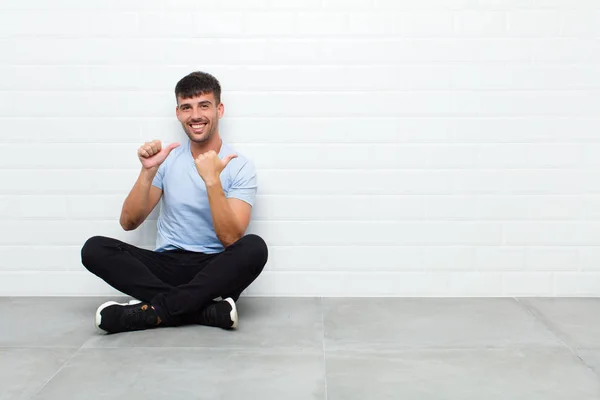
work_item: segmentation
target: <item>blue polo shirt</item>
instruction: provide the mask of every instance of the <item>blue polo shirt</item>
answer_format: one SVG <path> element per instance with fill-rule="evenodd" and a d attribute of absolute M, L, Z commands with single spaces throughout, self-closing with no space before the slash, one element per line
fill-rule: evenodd
<path fill-rule="evenodd" d="M 159 168 L 152 184 L 162 190 L 161 206 L 158 219 L 156 245 L 155 251 L 161 251 L 179 249 L 210 254 L 222 252 L 224 248 L 215 233 L 205 184 L 197 171 L 191 151 L 191 143 L 189 139 L 173 150 Z M 256 172 L 253 163 L 224 142 L 218 154 L 221 159 L 230 154 L 237 154 L 237 158 L 232 159 L 221 173 L 220 177 L 225 196 L 242 200 L 253 206 L 255 199 L 257 188 Z"/>

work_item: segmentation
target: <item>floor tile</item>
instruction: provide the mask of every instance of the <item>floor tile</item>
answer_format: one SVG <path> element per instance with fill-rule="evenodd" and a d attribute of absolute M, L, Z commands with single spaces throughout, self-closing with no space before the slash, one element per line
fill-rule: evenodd
<path fill-rule="evenodd" d="M 524 305 L 530 308 L 543 319 L 557 332 L 558 336 L 564 339 L 569 345 L 582 348 L 600 348 L 600 298 L 529 298 L 525 299 L 519 299 Z"/>
<path fill-rule="evenodd" d="M 583 362 L 596 372 L 596 373 L 600 378 L 600 350 L 576 349 L 576 352 Z"/>
<path fill-rule="evenodd" d="M 35 399 L 51 399 L 62 400 L 66 398 L 93 400 L 98 399 L 115 399 L 142 400 L 159 398 L 170 399 L 256 399 L 267 400 L 296 399 L 300 400 L 325 399 L 324 364 L 322 352 L 259 352 L 232 350 L 226 351 L 216 351 L 205 349 L 188 349 L 129 348 L 125 349 L 83 349 L 43 388 Z"/>
<path fill-rule="evenodd" d="M 0 330 L 0 347 L 67 347 L 78 348 L 94 334 L 94 318 L 96 307 L 106 299 L 96 298 L 60 298 L 48 297 L 42 298 L 29 297 L 25 298 L 7 298 L 6 301 L 0 302 L 0 314 L 3 320 L 11 322 L 3 324 Z"/>
<path fill-rule="evenodd" d="M 600 399 L 600 383 L 595 374 L 567 349 L 546 348 L 526 349 L 503 348 L 505 349 L 411 350 L 401 352 L 355 353 L 344 351 L 326 353 L 328 400 L 428 399 L 477 400 L 559 400 L 570 399 L 585 400 Z"/>
<path fill-rule="evenodd" d="M 0 348 L 0 400 L 15 400 L 28 399 L 38 391 L 59 369 L 77 350 L 75 349 L 65 349 L 37 348 L 33 349 L 21 348 Z"/>
<path fill-rule="evenodd" d="M 536 346 L 561 345 L 555 336 L 537 319 L 513 299 L 454 299 L 364 298 L 323 298 L 326 349 L 363 349 L 424 347 L 443 348 L 523 346 L 529 345 Z"/>

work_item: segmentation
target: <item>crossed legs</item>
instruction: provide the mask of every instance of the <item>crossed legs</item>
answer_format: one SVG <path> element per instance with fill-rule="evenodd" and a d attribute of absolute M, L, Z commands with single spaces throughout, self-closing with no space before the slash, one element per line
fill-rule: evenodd
<path fill-rule="evenodd" d="M 83 265 L 91 272 L 118 290 L 150 305 L 164 325 L 174 326 L 189 323 L 202 323 L 198 318 L 204 310 L 212 305 L 215 298 L 231 298 L 234 302 L 240 295 L 261 273 L 268 258 L 268 251 L 265 242 L 257 235 L 250 234 L 243 237 L 220 253 L 214 254 L 195 253 L 181 250 L 164 252 L 156 252 L 140 248 L 112 238 L 97 236 L 88 239 L 81 251 Z"/>

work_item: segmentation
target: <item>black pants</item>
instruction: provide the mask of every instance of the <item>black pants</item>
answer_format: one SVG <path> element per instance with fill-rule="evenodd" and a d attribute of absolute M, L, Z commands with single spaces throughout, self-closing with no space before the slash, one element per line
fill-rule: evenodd
<path fill-rule="evenodd" d="M 115 239 L 101 236 L 95 236 L 87 240 L 81 251 L 83 265 L 90 271 L 116 289 L 139 300 L 151 303 L 164 323 L 172 326 L 191 323 L 193 319 L 202 309 L 211 304 L 213 299 L 231 297 L 236 301 L 242 292 L 246 288 L 258 277 L 267 261 L 268 251 L 265 242 L 257 235 L 250 234 L 243 237 L 220 253 L 214 254 L 207 254 L 182 250 L 159 252 L 139 248 Z"/>

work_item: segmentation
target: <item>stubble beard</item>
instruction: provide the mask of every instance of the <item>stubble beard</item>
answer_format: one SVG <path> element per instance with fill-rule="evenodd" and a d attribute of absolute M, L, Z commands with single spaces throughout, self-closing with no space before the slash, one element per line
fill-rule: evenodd
<path fill-rule="evenodd" d="M 208 141 L 213 137 L 216 130 L 216 126 L 211 126 L 210 130 L 204 134 L 204 135 L 199 138 L 195 136 L 195 135 L 192 131 L 191 133 L 191 128 L 187 124 L 183 124 L 184 131 L 185 131 L 188 137 L 192 142 L 199 143 L 204 143 Z"/>

